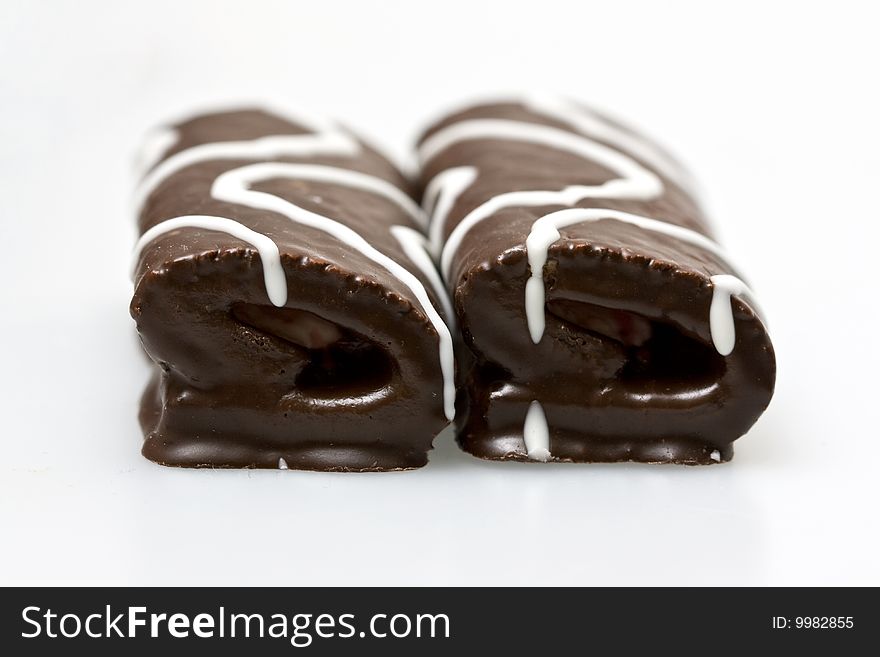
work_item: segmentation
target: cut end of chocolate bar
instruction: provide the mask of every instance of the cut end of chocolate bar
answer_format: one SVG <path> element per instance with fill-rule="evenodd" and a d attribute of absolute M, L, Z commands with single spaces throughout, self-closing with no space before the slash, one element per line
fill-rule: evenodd
<path fill-rule="evenodd" d="M 546 304 L 546 312 L 566 322 L 569 326 L 604 340 L 609 340 L 622 346 L 626 354 L 625 363 L 616 374 L 621 384 L 634 392 L 647 386 L 652 388 L 665 387 L 670 393 L 677 391 L 687 394 L 689 390 L 703 389 L 708 381 L 720 379 L 724 372 L 727 362 L 712 346 L 684 333 L 679 327 L 631 312 L 584 302 L 553 299 Z"/>
<path fill-rule="evenodd" d="M 614 340 L 628 347 L 640 347 L 652 338 L 652 323 L 646 318 L 628 311 L 604 307 L 583 302 L 560 299 L 552 299 L 545 304 L 547 311 L 568 322 L 600 336 Z"/>
<path fill-rule="evenodd" d="M 232 315 L 239 321 L 257 330 L 290 343 L 303 350 L 307 362 L 298 373 L 294 382 L 299 395 L 320 398 L 349 398 L 360 397 L 388 386 L 394 373 L 394 361 L 387 349 L 314 313 L 303 310 L 243 303 L 235 303 L 231 309 Z"/>
<path fill-rule="evenodd" d="M 245 324 L 309 350 L 317 350 L 326 348 L 343 339 L 343 330 L 339 326 L 308 311 L 291 308 L 282 308 L 240 302 L 232 304 L 231 311 L 234 317 Z"/>

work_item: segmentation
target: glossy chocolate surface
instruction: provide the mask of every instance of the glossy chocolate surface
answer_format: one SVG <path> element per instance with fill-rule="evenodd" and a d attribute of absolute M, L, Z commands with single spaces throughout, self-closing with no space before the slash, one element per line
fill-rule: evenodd
<path fill-rule="evenodd" d="M 276 307 L 268 297 L 261 258 L 253 246 L 221 231 L 188 228 L 167 232 L 147 243 L 137 264 L 131 309 L 145 350 L 156 365 L 156 376 L 143 395 L 140 419 L 145 437 L 143 455 L 161 464 L 200 467 L 248 467 L 354 471 L 407 469 L 424 465 L 434 437 L 449 422 L 444 415 L 437 332 L 411 290 L 383 266 L 327 232 L 294 222 L 278 213 L 212 198 L 212 185 L 221 173 L 261 161 L 319 164 L 368 174 L 410 193 L 407 181 L 387 159 L 359 141 L 357 154 L 245 159 L 211 159 L 186 166 L 165 178 L 147 196 L 138 219 L 140 234 L 168 219 L 192 214 L 228 217 L 268 237 L 277 245 L 287 286 L 285 307 Z M 406 268 L 421 281 L 437 308 L 441 308 L 424 273 L 410 260 L 390 230 L 392 226 L 421 229 L 398 205 L 369 191 L 328 182 L 283 178 L 258 182 L 251 187 L 353 228 L 371 245 Z M 308 133 L 307 128 L 259 109 L 200 116 L 176 126 L 177 140 L 162 159 L 200 145 Z"/>
<path fill-rule="evenodd" d="M 691 193 L 671 177 L 618 145 L 610 144 L 658 175 L 664 192 L 652 200 L 589 198 L 575 203 L 533 207 L 515 206 L 501 209 L 471 228 L 450 261 L 448 284 L 470 363 L 462 372 L 457 438 L 464 449 L 482 458 L 528 460 L 523 427 L 531 402 L 540 401 L 549 429 L 549 460 L 587 462 L 637 461 L 707 464 L 731 459 L 733 442 L 750 428 L 770 402 L 775 382 L 775 357 L 767 332 L 752 306 L 736 295 L 731 306 L 736 335 L 734 351 L 724 357 L 713 346 L 708 315 L 714 291 L 710 276 L 740 273 L 716 254 L 673 237 L 619 221 L 603 220 L 560 228 L 561 238 L 550 246 L 544 271 L 546 328 L 538 345 L 531 340 L 524 305 L 524 292 L 530 272 L 525 241 L 536 219 L 565 207 L 606 208 L 659 219 L 711 237 L 703 212 Z M 423 188 L 438 174 L 455 167 L 475 167 L 479 175 L 454 201 L 442 232 L 444 242 L 468 213 L 499 194 L 523 190 L 559 190 L 570 185 L 599 185 L 617 176 L 608 169 L 589 160 L 541 144 L 498 138 L 479 138 L 456 142 L 426 159 L 422 171 Z M 446 117 L 427 131 L 421 143 L 445 127 L 473 119 L 502 119 L 550 126 L 575 133 L 574 128 L 517 102 L 476 106 Z"/>

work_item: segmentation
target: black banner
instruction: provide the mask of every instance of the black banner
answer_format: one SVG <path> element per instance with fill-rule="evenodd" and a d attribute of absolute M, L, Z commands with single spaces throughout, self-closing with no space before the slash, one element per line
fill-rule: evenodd
<path fill-rule="evenodd" d="M 534 651 L 538 654 L 570 654 L 574 651 L 625 653 L 637 648 L 669 648 L 677 653 L 704 652 L 710 647 L 829 649 L 841 654 L 878 637 L 878 606 L 875 589 L 544 589 L 423 589 L 284 589 L 225 588 L 209 589 L 23 589 L 0 590 L 0 647 L 13 656 L 38 649 L 38 654 L 84 649 L 91 655 L 139 654 L 160 649 L 163 655 L 192 654 L 193 649 L 211 650 L 211 654 L 337 654 L 379 650 L 386 654 L 444 655 L 462 648 L 487 647 L 496 650 Z"/>

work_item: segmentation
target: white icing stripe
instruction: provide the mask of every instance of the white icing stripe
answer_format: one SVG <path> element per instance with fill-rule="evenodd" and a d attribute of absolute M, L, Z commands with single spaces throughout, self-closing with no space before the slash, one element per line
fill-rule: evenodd
<path fill-rule="evenodd" d="M 266 102 L 242 103 L 230 105 L 215 104 L 201 112 L 188 112 L 150 130 L 144 135 L 139 151 L 135 159 L 136 171 L 142 179 L 139 188 L 135 190 L 135 214 L 137 214 L 150 192 L 165 178 L 173 172 L 169 169 L 168 173 L 147 184 L 143 177 L 158 164 L 162 157 L 180 138 L 180 131 L 172 126 L 184 123 L 204 114 L 221 114 L 255 108 L 273 116 L 283 119 L 307 132 L 320 135 L 340 132 L 333 122 L 322 116 L 308 113 L 302 110 L 292 112 L 287 109 L 273 108 Z M 315 135 L 277 135 L 296 138 Z M 194 164 L 196 152 L 187 156 Z M 182 162 L 175 170 L 189 165 Z M 298 153 L 293 151 L 289 155 L 294 158 Z M 177 153 L 168 160 L 176 158 L 181 153 Z M 197 146 L 186 150 L 194 150 Z M 142 192 L 144 198 L 140 198 Z"/>
<path fill-rule="evenodd" d="M 448 169 L 441 172 L 428 183 L 425 192 L 426 211 L 431 213 L 431 218 L 429 232 L 429 243 L 432 255 L 438 259 L 442 250 L 443 235 L 446 219 L 454 204 L 462 193 L 474 183 L 478 173 L 475 167 L 463 166 Z"/>
<path fill-rule="evenodd" d="M 165 153 L 179 141 L 179 132 L 175 129 L 164 125 L 150 130 L 143 139 L 141 148 L 137 155 L 135 163 L 137 174 L 141 177 L 154 167 L 162 158 Z"/>
<path fill-rule="evenodd" d="M 432 259 L 427 250 L 428 244 L 425 236 L 413 229 L 403 226 L 391 226 L 391 232 L 400 244 L 406 256 L 410 258 L 428 279 L 444 309 L 444 313 L 447 318 L 447 324 L 440 323 L 446 332 L 437 331 L 440 338 L 440 360 L 444 383 L 444 413 L 450 421 L 454 419 L 455 411 L 454 351 L 450 328 L 454 328 L 455 317 L 448 294 Z M 434 309 L 429 300 L 428 308 Z M 439 324 L 434 323 L 436 329 Z"/>
<path fill-rule="evenodd" d="M 453 145 L 463 141 L 493 139 L 521 141 L 538 144 L 572 153 L 588 160 L 597 162 L 619 174 L 624 181 L 611 180 L 613 193 L 635 198 L 652 198 L 662 193 L 663 187 L 658 177 L 628 156 L 609 147 L 574 133 L 549 126 L 501 119 L 475 119 L 455 123 L 437 132 L 423 142 L 418 152 L 423 163 L 428 162 L 441 152 Z"/>
<path fill-rule="evenodd" d="M 578 224 L 606 220 L 614 220 L 634 225 L 642 229 L 660 233 L 694 245 L 713 254 L 723 260 L 727 259 L 724 252 L 717 244 L 702 234 L 674 224 L 624 212 L 607 209 L 570 208 L 543 216 L 534 223 L 526 242 L 530 271 L 530 277 L 526 285 L 525 298 L 526 316 L 530 334 L 534 344 L 540 342 L 545 328 L 545 287 L 543 277 L 543 270 L 547 260 L 549 247 L 561 237 L 558 229 Z M 738 295 L 748 289 L 741 280 L 731 275 L 711 277 L 716 290 L 713 297 L 713 310 L 716 305 L 715 301 L 719 284 L 715 279 L 719 279 L 722 286 Z M 722 320 L 713 318 L 723 311 L 711 310 L 710 315 L 710 327 L 715 345 L 721 355 L 728 355 L 733 348 L 724 353 L 715 337 L 717 331 L 722 330 Z M 732 314 L 729 319 L 729 331 L 733 331 Z M 728 312 L 730 312 L 729 293 L 726 298 Z"/>
<path fill-rule="evenodd" d="M 264 112 L 283 119 L 307 131 L 302 134 L 291 135 L 287 134 L 268 136 L 252 140 L 211 143 L 198 145 L 179 152 L 161 162 L 144 177 L 135 192 L 133 203 L 135 215 L 139 214 L 142 206 L 148 197 L 164 179 L 184 168 L 200 162 L 216 159 L 248 159 L 259 160 L 286 157 L 307 157 L 317 155 L 356 155 L 360 150 L 360 145 L 354 138 L 342 132 L 331 122 L 322 117 L 299 111 L 293 113 L 268 107 L 263 104 L 258 104 Z M 240 111 L 243 106 L 215 108 L 214 112 L 225 112 Z M 191 115 L 176 119 L 177 124 L 191 119 Z M 172 128 L 157 128 L 156 133 Z"/>
<path fill-rule="evenodd" d="M 209 143 L 196 146 L 179 152 L 166 159 L 148 173 L 141 182 L 135 193 L 134 202 L 135 214 L 139 213 L 145 201 L 163 180 L 186 167 L 206 161 L 229 159 L 262 160 L 286 157 L 308 157 L 320 155 L 356 155 L 360 147 L 352 138 L 342 133 L 333 133 L 271 136 L 248 141 Z"/>
<path fill-rule="evenodd" d="M 551 455 L 549 447 L 549 429 L 544 411 L 539 401 L 533 400 L 529 406 L 523 426 L 523 435 L 528 457 L 534 460 L 547 462 Z"/>
<path fill-rule="evenodd" d="M 522 104 L 529 110 L 567 124 L 581 133 L 608 143 L 646 163 L 690 193 L 695 194 L 697 185 L 689 171 L 678 162 L 649 141 L 643 139 L 630 132 L 609 123 L 602 117 L 589 110 L 589 108 L 578 105 L 567 99 L 558 97 L 530 95 L 522 99 Z"/>
<path fill-rule="evenodd" d="M 505 208 L 550 205 L 573 205 L 587 198 L 651 200 L 663 194 L 663 183 L 657 176 L 626 155 L 574 133 L 533 123 L 495 119 L 473 119 L 454 123 L 436 132 L 423 142 L 418 152 L 423 165 L 444 150 L 463 141 L 481 139 L 521 140 L 571 152 L 615 171 L 620 177 L 595 186 L 571 186 L 559 191 L 524 191 L 504 193 L 490 199 L 467 214 L 451 232 L 440 253 L 441 272 L 448 283 L 450 278 L 452 261 L 467 234 L 475 225 Z M 621 212 L 574 208 L 552 213 L 535 222 L 526 242 L 531 272 L 525 291 L 526 316 L 531 338 L 536 343 L 540 342 L 545 326 L 543 267 L 546 262 L 548 247 L 560 237 L 557 228 L 575 223 L 608 219 L 624 221 L 697 245 L 730 264 L 730 260 L 715 242 L 701 234 L 673 224 Z M 651 145 L 609 124 L 597 116 L 564 100 L 527 97 L 518 101 L 527 109 L 566 123 L 581 132 L 587 133 L 632 153 L 688 190 L 695 187 L 684 169 Z M 430 230 L 431 242 L 436 257 L 449 213 L 458 198 L 479 174 L 475 167 L 457 167 L 440 172 L 426 187 L 426 204 L 433 209 Z M 721 290 L 714 281 L 713 304 L 710 310 L 710 327 L 716 349 L 725 356 L 731 353 L 735 339 L 730 294 L 747 295 L 748 289 L 740 279 L 726 273 L 719 277 Z M 760 312 L 750 296 L 749 301 L 756 314 Z"/>
<path fill-rule="evenodd" d="M 735 295 L 745 297 L 755 313 L 760 315 L 760 310 L 755 301 L 753 293 L 741 279 L 731 275 L 716 275 L 711 277 L 713 288 L 713 296 L 710 307 L 710 327 L 713 343 L 719 354 L 726 356 L 732 353 L 736 341 L 736 337 L 731 296 Z"/>
<path fill-rule="evenodd" d="M 423 228 L 427 227 L 427 220 L 420 207 L 400 190 L 384 180 L 354 171 L 327 166 L 268 162 L 238 168 L 220 175 L 212 184 L 212 195 L 220 200 L 277 212 L 299 223 L 323 230 L 353 247 L 385 268 L 412 290 L 438 335 L 440 364 L 443 377 L 444 413 L 449 420 L 454 419 L 454 357 L 451 333 L 437 312 L 420 281 L 413 274 L 373 247 L 357 233 L 343 224 L 306 210 L 272 195 L 251 190 L 247 187 L 253 182 L 279 177 L 326 181 L 372 192 L 397 204 Z M 135 194 L 135 207 L 138 212 L 152 191 L 167 177 L 187 166 L 215 159 L 270 159 L 282 157 L 304 157 L 317 155 L 354 156 L 361 150 L 355 139 L 337 130 L 330 123 L 298 115 L 289 119 L 291 123 L 313 130 L 315 134 L 269 136 L 253 140 L 203 144 L 180 152 L 161 162 L 147 174 Z M 273 304 L 283 307 L 287 299 L 286 281 L 276 245 L 268 238 L 232 220 L 216 217 L 197 216 L 170 219 L 150 229 L 140 238 L 136 247 L 135 267 L 145 244 L 164 233 L 182 227 L 206 228 L 225 231 L 258 247 L 263 265 L 267 292 Z M 426 267 L 405 227 L 396 225 L 391 230 L 408 255 L 428 276 L 432 284 L 436 286 L 434 267 Z M 441 283 L 437 291 L 442 302 L 448 304 L 447 296 Z"/>
<path fill-rule="evenodd" d="M 441 370 L 444 381 L 444 410 L 448 419 L 454 419 L 454 359 L 451 333 L 432 304 L 426 290 L 418 278 L 391 258 L 376 249 L 358 233 L 344 224 L 319 214 L 304 209 L 274 195 L 249 189 L 251 184 L 260 180 L 287 177 L 288 167 L 295 166 L 283 163 L 261 163 L 227 171 L 217 177 L 212 187 L 212 196 L 223 201 L 278 213 L 298 223 L 326 232 L 380 265 L 406 285 L 417 298 L 426 316 L 438 333 Z"/>
<path fill-rule="evenodd" d="M 623 127 L 619 127 L 588 107 L 567 98 L 554 95 L 530 92 L 520 93 L 482 95 L 466 104 L 447 108 L 425 124 L 420 132 L 424 133 L 430 127 L 449 117 L 462 113 L 477 106 L 506 105 L 519 105 L 534 113 L 565 124 L 581 134 L 607 143 L 630 154 L 653 168 L 659 173 L 674 181 L 694 196 L 698 196 L 699 186 L 688 169 L 670 154 L 651 141 Z"/>
<path fill-rule="evenodd" d="M 277 163 L 267 162 L 247 166 L 249 174 L 253 180 L 266 180 L 274 177 L 274 172 L 281 171 L 280 177 L 329 183 L 369 192 L 385 198 L 395 204 L 410 216 L 416 224 L 427 229 L 428 223 L 425 213 L 413 199 L 396 186 L 381 178 L 356 171 L 323 165 L 291 163 Z"/>
<path fill-rule="evenodd" d="M 391 227 L 391 233 L 397 240 L 406 255 L 422 272 L 429 281 L 444 310 L 447 319 L 447 324 L 451 327 L 454 322 L 454 315 L 450 299 L 442 280 L 430 255 L 428 241 L 423 234 L 411 228 L 404 226 L 396 225 Z"/>
<path fill-rule="evenodd" d="M 169 219 L 150 228 L 140 237 L 135 246 L 133 259 L 135 269 L 138 264 L 144 247 L 155 239 L 170 232 L 187 228 L 224 232 L 252 245 L 259 253 L 263 269 L 265 286 L 269 298 L 273 305 L 281 307 L 286 304 L 288 294 L 286 281 L 277 245 L 267 236 L 252 230 L 238 222 L 227 218 L 204 215 L 189 215 Z"/>
<path fill-rule="evenodd" d="M 662 182 L 657 176 L 626 155 L 573 133 L 551 127 L 506 120 L 474 120 L 454 124 L 436 133 L 424 142 L 420 151 L 423 162 L 427 162 L 443 150 L 462 141 L 481 139 L 499 139 L 525 141 L 567 151 L 615 171 L 619 177 L 598 185 L 576 185 L 557 191 L 522 191 L 500 194 L 481 204 L 460 221 L 447 239 L 441 255 L 441 270 L 445 278 L 449 280 L 452 260 L 467 233 L 477 224 L 504 208 L 511 207 L 554 205 L 571 205 L 587 198 L 627 198 L 648 200 L 659 196 L 663 190 Z M 432 222 L 432 234 L 442 234 L 443 226 L 436 218 Z M 452 198 L 447 203 L 450 208 L 456 199 Z"/>

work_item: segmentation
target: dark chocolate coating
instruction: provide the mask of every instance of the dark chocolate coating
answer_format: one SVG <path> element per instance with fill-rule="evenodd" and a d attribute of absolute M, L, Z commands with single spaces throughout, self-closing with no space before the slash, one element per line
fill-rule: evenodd
<path fill-rule="evenodd" d="M 274 308 L 267 295 L 260 256 L 254 247 L 226 233 L 188 228 L 161 235 L 146 246 L 135 273 L 135 290 L 130 309 L 146 352 L 157 365 L 157 374 L 143 396 L 140 418 L 145 438 L 142 454 L 160 464 L 201 467 L 279 467 L 280 458 L 292 469 L 363 471 L 407 469 L 424 465 L 434 437 L 448 422 L 444 414 L 437 331 L 426 317 L 412 291 L 379 264 L 322 230 L 303 226 L 273 212 L 217 201 L 209 191 L 218 174 L 258 160 L 214 160 L 191 165 L 166 178 L 149 196 L 138 219 L 140 234 L 168 218 L 196 214 L 231 218 L 271 238 L 278 246 L 289 292 L 285 308 Z M 392 224 L 419 228 L 399 206 L 376 194 L 326 182 L 282 179 L 257 183 L 253 187 L 345 224 L 418 277 L 435 302 L 430 284 L 389 231 Z M 200 144 L 308 132 L 296 124 L 257 109 L 200 116 L 177 126 L 180 141 L 164 156 Z M 366 146 L 353 157 L 278 158 L 273 161 L 330 165 L 374 175 L 411 194 L 408 182 L 387 159 Z"/>
<path fill-rule="evenodd" d="M 766 329 L 751 307 L 733 296 L 736 348 L 725 358 L 714 349 L 710 333 L 711 275 L 739 273 L 710 252 L 666 235 L 608 219 L 559 229 L 562 237 L 550 247 L 544 273 L 546 330 L 539 344 L 532 343 L 525 319 L 524 290 L 530 273 L 525 241 L 535 220 L 564 207 L 607 208 L 664 220 L 712 237 L 696 199 L 669 178 L 633 154 L 622 151 L 661 177 L 665 192 L 653 201 L 586 199 L 573 206 L 512 207 L 498 211 L 471 229 L 453 259 L 447 282 L 465 345 L 470 351 L 472 365 L 462 373 L 464 384 L 457 424 L 459 442 L 466 451 L 482 458 L 528 460 L 523 437 L 524 418 L 533 399 L 541 402 L 549 425 L 551 460 L 583 462 L 641 461 L 704 464 L 732 458 L 732 442 L 751 427 L 771 400 L 775 380 L 775 357 Z M 458 197 L 444 225 L 444 240 L 470 211 L 500 193 L 525 190 L 560 190 L 569 185 L 598 185 L 618 176 L 598 164 L 536 143 L 485 138 L 456 142 L 423 164 L 422 186 L 444 170 L 461 166 L 478 167 L 478 178 Z M 574 128 L 514 103 L 480 105 L 446 117 L 428 130 L 422 141 L 442 128 L 466 119 L 507 119 L 543 124 L 574 132 Z"/>

